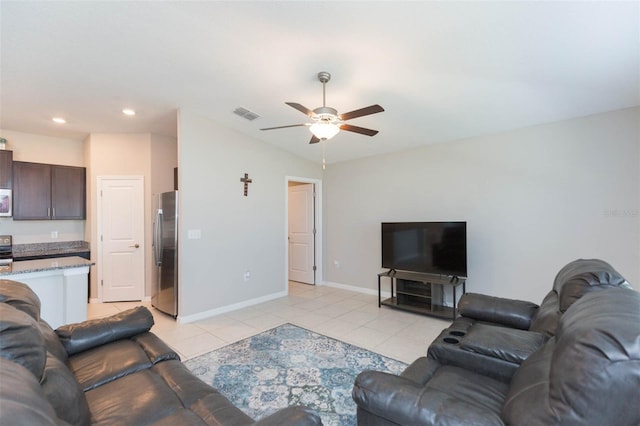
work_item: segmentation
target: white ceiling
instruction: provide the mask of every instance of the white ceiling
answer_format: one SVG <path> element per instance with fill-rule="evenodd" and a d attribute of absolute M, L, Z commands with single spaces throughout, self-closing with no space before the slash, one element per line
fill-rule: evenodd
<path fill-rule="evenodd" d="M 315 77 L 320 70 L 333 74 L 327 86 L 327 105 L 343 112 L 378 103 L 387 111 L 353 120 L 348 123 L 381 131 L 373 137 L 343 132 L 327 143 L 327 162 L 331 163 L 433 143 L 439 143 L 640 105 L 640 1 L 610 2 L 504 2 L 396 2 L 307 2 L 233 2 L 211 1 L 191 2 L 123 1 L 52 2 L 2 1 L 0 5 L 1 31 L 1 93 L 0 128 L 82 140 L 89 133 L 150 132 L 175 136 L 179 108 L 190 109 L 231 128 L 319 163 L 322 147 L 308 144 L 310 133 L 303 127 L 263 132 L 258 128 L 307 122 L 308 118 L 283 102 L 297 102 L 311 109 L 322 105 L 322 86 Z M 262 115 L 252 122 L 231 113 L 240 106 Z M 123 107 L 135 108 L 137 115 L 129 118 L 120 113 Z M 67 118 L 66 126 L 51 123 L 53 115 Z"/>

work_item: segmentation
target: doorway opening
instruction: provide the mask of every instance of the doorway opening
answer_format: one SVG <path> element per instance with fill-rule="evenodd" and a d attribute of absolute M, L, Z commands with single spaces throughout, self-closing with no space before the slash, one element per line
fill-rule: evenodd
<path fill-rule="evenodd" d="M 321 207 L 322 181 L 317 179 L 294 177 L 286 177 L 286 205 L 285 211 L 286 221 L 285 250 L 287 286 L 289 281 L 294 281 L 312 285 L 322 282 L 322 261 L 321 257 L 322 249 Z"/>

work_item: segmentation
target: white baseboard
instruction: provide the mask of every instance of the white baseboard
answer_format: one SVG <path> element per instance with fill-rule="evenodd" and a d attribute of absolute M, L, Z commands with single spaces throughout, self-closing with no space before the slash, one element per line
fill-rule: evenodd
<path fill-rule="evenodd" d="M 239 303 L 205 311 L 195 314 L 184 316 L 180 315 L 175 319 L 179 324 L 188 323 L 204 319 L 225 313 L 262 303 L 279 298 L 287 296 L 288 292 L 286 291 L 279 292 L 264 296 L 245 301 Z"/>
<path fill-rule="evenodd" d="M 90 298 L 89 301 L 90 304 L 95 304 L 102 303 L 99 298 Z M 151 302 L 151 298 L 150 296 L 146 296 L 142 298 L 142 302 Z"/>

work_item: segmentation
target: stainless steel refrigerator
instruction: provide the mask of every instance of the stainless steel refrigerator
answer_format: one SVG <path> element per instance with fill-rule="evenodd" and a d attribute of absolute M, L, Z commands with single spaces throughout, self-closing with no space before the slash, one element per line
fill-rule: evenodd
<path fill-rule="evenodd" d="M 154 259 L 157 270 L 155 289 L 155 293 L 152 297 L 152 306 L 159 310 L 175 317 L 177 316 L 178 288 L 178 245 L 177 241 L 178 233 L 178 190 L 159 194 L 158 203 L 154 223 L 153 243 Z"/>

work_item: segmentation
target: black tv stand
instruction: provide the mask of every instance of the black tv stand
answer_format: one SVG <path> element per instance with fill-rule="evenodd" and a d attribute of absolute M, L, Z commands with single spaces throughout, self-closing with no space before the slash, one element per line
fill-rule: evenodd
<path fill-rule="evenodd" d="M 383 305 L 416 313 L 454 320 L 457 316 L 457 287 L 462 284 L 462 294 L 466 293 L 466 279 L 455 276 L 449 276 L 393 270 L 389 270 L 378 274 L 378 300 L 379 308 Z M 381 277 L 386 277 L 390 279 L 391 289 L 391 297 L 383 300 L 381 293 Z M 452 288 L 453 294 L 453 307 L 444 306 L 444 290 L 447 286 Z"/>

